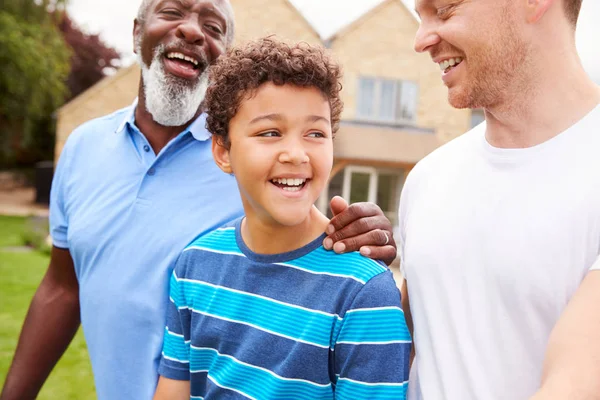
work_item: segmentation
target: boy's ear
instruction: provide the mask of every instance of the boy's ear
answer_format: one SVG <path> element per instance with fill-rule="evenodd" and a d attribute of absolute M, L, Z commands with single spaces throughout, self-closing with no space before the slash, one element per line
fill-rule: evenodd
<path fill-rule="evenodd" d="M 212 135 L 212 149 L 213 157 L 216 163 L 222 171 L 229 174 L 233 173 L 232 166 L 231 168 L 229 149 L 223 142 L 223 138 L 217 135 Z"/>

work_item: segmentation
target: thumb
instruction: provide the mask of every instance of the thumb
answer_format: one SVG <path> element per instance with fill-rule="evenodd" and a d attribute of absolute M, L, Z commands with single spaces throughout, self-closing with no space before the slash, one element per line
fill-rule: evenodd
<path fill-rule="evenodd" d="M 331 201 L 330 204 L 330 208 L 332 212 L 333 216 L 335 216 L 342 212 L 348 208 L 348 204 L 342 197 L 338 196 L 334 196 Z"/>

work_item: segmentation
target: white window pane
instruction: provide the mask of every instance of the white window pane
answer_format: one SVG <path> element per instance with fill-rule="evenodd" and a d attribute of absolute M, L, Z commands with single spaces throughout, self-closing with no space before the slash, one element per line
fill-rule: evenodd
<path fill-rule="evenodd" d="M 375 113 L 374 107 L 375 93 L 375 80 L 371 78 L 360 78 L 359 81 L 358 112 L 358 116 L 363 117 L 374 117 Z"/>
<path fill-rule="evenodd" d="M 379 106 L 379 119 L 385 121 L 394 121 L 395 98 L 396 88 L 397 84 L 396 81 L 386 80 L 381 80 L 381 88 Z"/>
<path fill-rule="evenodd" d="M 401 89 L 399 95 L 397 113 L 397 119 L 402 120 L 414 121 L 416 119 L 416 115 L 418 98 L 418 86 L 415 82 L 407 81 L 403 81 L 401 84 Z"/>
<path fill-rule="evenodd" d="M 359 172 L 352 172 L 351 178 L 350 197 L 350 204 L 358 202 L 364 202 L 369 201 L 369 189 L 371 174 L 367 173 Z"/>

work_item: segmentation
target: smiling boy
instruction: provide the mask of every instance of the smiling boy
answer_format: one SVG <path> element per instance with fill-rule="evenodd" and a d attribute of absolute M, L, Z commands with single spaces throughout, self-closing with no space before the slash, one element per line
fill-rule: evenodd
<path fill-rule="evenodd" d="M 340 69 L 322 49 L 304 44 L 289 46 L 270 37 L 231 51 L 214 66 L 210 74 L 211 85 L 206 97 L 207 127 L 213 135 L 213 154 L 218 167 L 236 178 L 245 211 L 244 218 L 195 240 L 182 253 L 171 280 L 170 299 L 156 399 L 226 398 L 281 399 L 404 399 L 411 343 L 400 304 L 400 297 L 390 271 L 381 264 L 355 253 L 339 254 L 325 251 L 322 246 L 328 221 L 313 205 L 327 183 L 333 162 L 333 136 L 338 127 L 342 106 L 340 98 Z"/>

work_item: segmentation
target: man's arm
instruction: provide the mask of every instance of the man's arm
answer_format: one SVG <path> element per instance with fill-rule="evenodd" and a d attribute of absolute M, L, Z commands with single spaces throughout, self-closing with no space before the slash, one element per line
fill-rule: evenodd
<path fill-rule="evenodd" d="M 412 316 L 410 308 L 409 297 L 408 293 L 407 282 L 404 278 L 401 289 L 401 297 L 402 309 L 403 309 L 406 322 L 411 337 L 413 341 L 413 345 L 411 351 L 410 362 L 411 367 L 416 354 L 414 343 L 414 330 Z"/>
<path fill-rule="evenodd" d="M 541 389 L 531 400 L 559 399 L 582 400 L 593 400 L 600 399 L 600 313 L 598 309 L 600 302 L 600 271 L 590 271 L 586 277 L 564 311 L 551 334 L 548 345 L 544 365 Z"/>
<path fill-rule="evenodd" d="M 35 399 L 47 377 L 70 343 L 80 325 L 79 288 L 72 258 L 68 250 L 53 247 L 49 267 L 31 302 L 21 333 L 13 361 L 8 373 L 0 400 L 17 400 Z"/>
<path fill-rule="evenodd" d="M 167 378 L 163 376 L 160 376 L 155 394 L 153 400 L 190 400 L 190 381 L 182 380 L 176 380 Z"/>
<path fill-rule="evenodd" d="M 331 201 L 330 206 L 334 216 L 327 230 L 328 237 L 323 242 L 325 249 L 332 249 L 338 253 L 354 251 L 360 251 L 363 255 L 373 259 L 379 259 L 390 265 L 397 256 L 396 244 L 393 237 L 393 228 L 391 223 L 375 203 L 355 203 L 349 206 L 346 201 L 339 196 L 335 196 Z"/>

